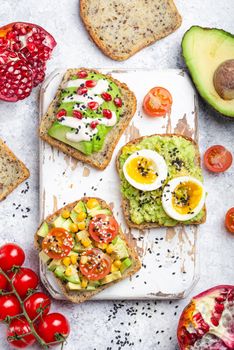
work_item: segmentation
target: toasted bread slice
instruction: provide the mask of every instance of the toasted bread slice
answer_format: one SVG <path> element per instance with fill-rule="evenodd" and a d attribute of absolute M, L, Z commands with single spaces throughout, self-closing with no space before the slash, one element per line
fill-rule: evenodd
<path fill-rule="evenodd" d="M 93 291 L 69 291 L 59 278 L 56 278 L 58 284 L 62 292 L 66 298 L 74 303 L 78 304 L 83 302 L 91 298 L 96 294 L 118 282 L 131 276 L 137 272 L 141 267 L 141 263 L 135 248 L 127 239 L 123 233 L 121 227 L 119 227 L 119 236 L 126 242 L 129 252 L 131 258 L 133 262 L 132 266 L 124 272 L 121 278 L 110 283 L 97 287 L 97 289 Z M 80 200 L 84 201 L 86 203 L 91 197 L 84 197 L 79 200 L 69 204 L 55 212 L 55 213 L 47 217 L 43 222 L 52 223 L 57 216 L 61 214 L 62 211 L 66 209 L 70 211 Z M 41 245 L 42 239 L 36 233 L 34 242 L 37 249 L 41 251 Z M 102 209 L 108 209 L 112 213 L 110 206 L 103 200 L 99 198 L 96 198 L 101 205 Z"/>
<path fill-rule="evenodd" d="M 28 169 L 26 167 L 23 162 L 18 159 L 15 155 L 7 146 L 4 141 L 0 139 L 0 201 L 4 200 L 16 187 L 29 177 L 30 174 Z"/>
<path fill-rule="evenodd" d="M 183 138 L 190 142 L 194 147 L 195 152 L 195 156 L 194 163 L 200 168 L 200 155 L 198 146 L 194 140 L 188 137 L 182 135 L 174 134 L 156 134 L 149 136 L 144 136 L 131 141 L 121 148 L 117 156 L 116 160 L 116 164 L 117 170 L 121 180 L 122 173 L 122 169 L 120 163 L 120 155 L 121 157 L 123 147 L 128 146 L 135 145 L 139 143 L 143 140 L 154 136 L 167 137 L 173 138 L 174 137 Z M 174 225 L 161 225 L 157 222 L 143 222 L 139 224 L 134 223 L 131 219 L 130 208 L 130 203 L 128 199 L 122 193 L 122 207 L 125 219 L 128 226 L 131 227 L 143 230 L 147 228 L 152 228 L 166 226 L 188 225 L 188 223 L 182 222 L 178 222 Z M 203 209 L 203 214 L 200 220 L 191 220 L 190 224 L 198 225 L 204 223 L 206 220 L 206 208 L 204 205 Z M 189 173 L 185 174 L 189 176 Z"/>
<path fill-rule="evenodd" d="M 90 155 L 86 155 L 71 146 L 60 141 L 48 135 L 48 131 L 57 117 L 55 116 L 56 110 L 56 106 L 58 102 L 61 90 L 63 89 L 65 83 L 69 80 L 71 76 L 77 73 L 78 69 L 68 69 L 58 89 L 55 97 L 51 103 L 46 114 L 42 118 L 39 133 L 41 138 L 53 146 L 56 147 L 65 153 L 79 160 L 89 164 L 101 170 L 106 168 L 111 160 L 113 152 L 122 134 L 127 127 L 136 111 L 136 99 L 134 93 L 129 90 L 126 84 L 122 83 L 108 75 L 108 78 L 116 84 L 120 90 L 123 103 L 123 111 L 119 121 L 106 136 L 102 150 L 95 152 Z M 88 71 L 99 73 L 99 72 L 93 69 L 92 70 L 84 68 Z"/>
<path fill-rule="evenodd" d="M 91 37 L 96 44 L 106 55 L 115 60 L 125 60 L 140 50 L 175 31 L 181 24 L 181 18 L 174 4 L 173 0 L 116 0 L 80 0 L 80 14 L 85 26 Z"/>

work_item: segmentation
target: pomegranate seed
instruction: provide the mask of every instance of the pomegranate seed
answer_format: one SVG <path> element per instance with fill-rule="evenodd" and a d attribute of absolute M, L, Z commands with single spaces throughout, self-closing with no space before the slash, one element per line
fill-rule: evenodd
<path fill-rule="evenodd" d="M 81 112 L 77 110 L 73 110 L 73 116 L 78 119 L 82 119 L 83 117 L 82 113 Z"/>
<path fill-rule="evenodd" d="M 99 105 L 97 102 L 93 101 L 88 103 L 88 108 L 90 108 L 92 110 L 98 110 L 96 109 L 100 106 Z"/>
<path fill-rule="evenodd" d="M 78 96 L 79 95 L 83 95 L 87 93 L 88 91 L 89 90 L 85 87 L 79 87 L 77 91 Z"/>
<path fill-rule="evenodd" d="M 80 78 L 86 78 L 88 75 L 87 71 L 83 70 L 79 70 L 81 71 L 78 71 L 77 76 Z"/>
<path fill-rule="evenodd" d="M 112 99 L 112 97 L 109 93 L 105 92 L 101 94 L 101 97 L 106 101 L 111 101 Z"/>
<path fill-rule="evenodd" d="M 108 109 L 103 109 L 102 113 L 104 117 L 108 118 L 106 119 L 111 119 L 112 117 L 112 112 Z"/>
<path fill-rule="evenodd" d="M 210 320 L 211 320 L 211 322 L 214 326 L 218 326 L 219 324 L 218 320 L 213 316 L 212 316 Z"/>
<path fill-rule="evenodd" d="M 215 299 L 216 302 L 220 303 L 225 301 L 225 298 L 221 296 L 217 297 Z"/>
<path fill-rule="evenodd" d="M 90 123 L 90 127 L 93 129 L 95 129 L 98 124 L 98 122 L 97 121 L 93 121 Z"/>
<path fill-rule="evenodd" d="M 87 88 L 91 88 L 96 86 L 97 82 L 98 81 L 92 80 L 86 80 L 85 85 Z"/>
<path fill-rule="evenodd" d="M 67 113 L 65 109 L 61 109 L 61 110 L 57 112 L 56 116 L 58 119 L 62 118 L 62 117 L 67 115 Z"/>
<path fill-rule="evenodd" d="M 122 99 L 117 97 L 114 99 L 114 103 L 116 107 L 122 107 L 122 103 L 123 105 L 122 100 Z"/>
<path fill-rule="evenodd" d="M 224 309 L 224 305 L 222 304 L 216 304 L 215 307 L 215 311 L 218 313 L 222 313 Z"/>

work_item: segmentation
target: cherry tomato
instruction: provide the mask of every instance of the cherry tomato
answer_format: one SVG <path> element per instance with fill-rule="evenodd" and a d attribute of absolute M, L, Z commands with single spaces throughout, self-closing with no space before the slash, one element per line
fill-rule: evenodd
<path fill-rule="evenodd" d="M 21 318 L 16 318 L 11 321 L 7 333 L 7 339 L 9 343 L 13 346 L 17 348 L 25 348 L 30 345 L 32 345 L 35 341 L 36 340 L 33 334 L 31 334 L 25 335 L 26 334 L 30 332 L 31 332 L 30 326 L 28 322 L 25 317 L 19 317 Z M 21 339 L 20 336 L 22 335 L 24 335 Z"/>
<path fill-rule="evenodd" d="M 8 282 L 4 275 L 0 274 L 0 290 L 5 290 L 7 288 Z"/>
<path fill-rule="evenodd" d="M 154 87 L 148 92 L 143 101 L 143 108 L 146 114 L 152 117 L 158 117 L 165 116 L 171 109 L 172 101 L 172 97 L 170 93 L 167 89 L 160 87 Z"/>
<path fill-rule="evenodd" d="M 42 248 L 44 251 L 50 258 L 55 259 L 60 259 L 63 257 L 67 256 L 70 252 L 73 246 L 73 239 L 70 233 L 63 228 L 53 228 L 43 240 L 42 244 Z"/>
<path fill-rule="evenodd" d="M 45 294 L 41 292 L 38 292 L 33 294 L 25 300 L 24 305 L 26 311 L 30 319 L 33 320 L 40 314 L 41 315 L 45 315 L 49 312 L 51 304 L 50 298 Z"/>
<path fill-rule="evenodd" d="M 96 242 L 107 243 L 111 242 L 115 237 L 118 234 L 119 226 L 117 222 L 113 216 L 109 216 L 104 214 L 99 214 L 94 217 L 90 222 L 89 227 L 89 232 L 91 236 Z"/>
<path fill-rule="evenodd" d="M 204 155 L 204 163 L 207 169 L 212 172 L 223 172 L 225 171 L 231 166 L 232 162 L 232 154 L 224 147 L 220 145 L 215 145 L 209 148 L 208 148 Z"/>
<path fill-rule="evenodd" d="M 0 296 L 0 321 L 1 321 L 5 320 L 7 316 L 11 316 L 9 317 L 15 316 L 21 313 L 21 308 L 20 303 L 15 295 L 11 294 L 7 295 L 4 295 Z"/>
<path fill-rule="evenodd" d="M 3 271 L 6 271 L 11 270 L 13 266 L 21 266 L 24 262 L 25 258 L 25 254 L 21 247 L 13 243 L 9 243 L 0 247 L 0 269 L 1 267 Z"/>
<path fill-rule="evenodd" d="M 226 214 L 225 221 L 225 225 L 228 231 L 232 233 L 234 233 L 234 207 L 233 207 L 231 208 L 230 208 Z"/>
<path fill-rule="evenodd" d="M 11 272 L 10 271 L 9 276 L 12 280 L 13 285 L 18 293 L 20 297 L 24 299 L 27 295 L 28 291 L 32 289 L 33 290 L 37 288 L 39 281 L 38 277 L 34 271 L 28 268 L 20 268 L 20 269 L 17 273 Z M 10 287 L 9 285 L 9 289 L 11 289 Z"/>
<path fill-rule="evenodd" d="M 68 320 L 62 314 L 58 313 L 52 313 L 47 315 L 43 316 L 36 328 L 36 330 L 39 336 L 47 343 L 58 341 L 63 342 L 65 338 L 67 338 L 70 332 L 70 326 Z"/>
<path fill-rule="evenodd" d="M 85 276 L 90 280 L 98 280 L 103 278 L 108 274 L 109 274 L 111 267 L 111 260 L 109 256 L 101 251 L 100 249 L 94 248 L 92 249 L 86 250 L 81 256 L 80 265 L 79 265 L 81 273 Z M 83 263 L 82 264 L 82 260 L 87 260 Z M 88 259 L 83 259 L 86 257 Z"/>

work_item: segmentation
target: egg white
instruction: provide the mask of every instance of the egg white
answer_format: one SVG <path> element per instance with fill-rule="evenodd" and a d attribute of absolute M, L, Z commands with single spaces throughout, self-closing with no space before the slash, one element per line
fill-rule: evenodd
<path fill-rule="evenodd" d="M 164 159 L 160 154 L 155 151 L 146 149 L 145 149 L 134 152 L 134 153 L 126 160 L 123 166 L 123 172 L 126 179 L 132 186 L 140 190 L 145 191 L 150 191 L 155 190 L 161 187 L 162 186 L 164 181 L 166 180 L 168 171 L 167 165 Z M 156 171 L 158 175 L 154 182 L 151 184 L 143 184 L 139 183 L 130 177 L 126 169 L 127 166 L 130 161 L 135 158 L 140 156 L 149 159 L 155 164 Z"/>
<path fill-rule="evenodd" d="M 184 221 L 189 220 L 196 216 L 201 210 L 203 207 L 205 203 L 205 199 L 206 195 L 204 187 L 202 183 L 197 179 L 193 177 L 189 176 L 182 176 L 184 177 L 179 177 L 175 178 L 168 182 L 166 186 L 164 188 L 162 196 L 162 202 L 163 208 L 167 214 L 167 215 L 176 220 L 180 221 Z M 200 187 L 202 188 L 202 195 L 200 200 L 197 206 L 193 209 L 193 213 L 187 214 L 181 214 L 176 211 L 173 207 L 172 200 L 173 196 L 172 194 L 177 186 L 181 183 L 183 183 L 184 182 L 191 182 L 195 183 Z"/>

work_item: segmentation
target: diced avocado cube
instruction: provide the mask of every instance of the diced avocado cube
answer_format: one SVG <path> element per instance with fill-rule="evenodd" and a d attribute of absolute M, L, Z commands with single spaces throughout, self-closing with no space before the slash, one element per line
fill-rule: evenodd
<path fill-rule="evenodd" d="M 81 201 L 79 201 L 73 209 L 75 212 L 79 213 L 83 211 L 86 212 L 86 208 L 85 204 Z"/>
<path fill-rule="evenodd" d="M 69 217 L 68 219 L 66 219 L 62 226 L 62 227 L 68 231 L 70 231 L 70 227 L 72 223 L 72 221 Z"/>
<path fill-rule="evenodd" d="M 43 251 L 42 250 L 39 254 L 40 259 L 45 263 L 47 263 L 50 259 L 50 257 Z"/>
<path fill-rule="evenodd" d="M 68 276 L 64 275 L 64 279 L 70 282 L 75 284 L 79 284 L 80 283 L 80 279 L 76 268 L 75 266 L 70 265 L 71 270 L 72 268 L 72 272 L 71 276 Z"/>
<path fill-rule="evenodd" d="M 76 238 L 77 236 L 78 241 L 89 239 L 89 235 L 88 231 L 84 230 L 80 231 L 76 233 Z"/>
<path fill-rule="evenodd" d="M 81 290 L 81 285 L 76 283 L 68 282 L 66 285 L 67 289 L 72 290 Z"/>
<path fill-rule="evenodd" d="M 120 267 L 120 272 L 123 274 L 128 268 L 132 266 L 132 260 L 128 258 L 126 258 L 122 263 Z"/>
<path fill-rule="evenodd" d="M 48 266 L 48 268 L 50 271 L 54 271 L 57 267 L 61 265 L 61 260 L 59 259 L 53 259 Z"/>
<path fill-rule="evenodd" d="M 96 287 L 94 286 L 88 285 L 86 289 L 87 291 L 91 291 L 96 290 Z"/>
<path fill-rule="evenodd" d="M 48 233 L 49 231 L 49 227 L 47 223 L 48 222 L 43 222 L 43 223 L 37 233 L 37 235 L 41 237 L 45 237 Z"/>
<path fill-rule="evenodd" d="M 120 271 L 116 271 L 112 273 L 107 275 L 108 276 L 106 276 L 100 281 L 101 285 L 109 283 L 121 278 L 122 276 Z"/>
<path fill-rule="evenodd" d="M 76 252 L 72 249 L 68 255 L 69 256 L 73 255 L 78 256 L 78 253 Z"/>
<path fill-rule="evenodd" d="M 92 208 L 91 209 L 87 208 L 88 215 L 92 216 L 91 215 L 90 213 L 91 213 L 102 209 L 99 203 L 98 205 Z"/>
<path fill-rule="evenodd" d="M 76 253 L 82 252 L 86 249 L 85 248 L 80 242 L 77 242 L 74 246 L 72 250 L 72 252 L 78 252 Z"/>
<path fill-rule="evenodd" d="M 64 266 L 60 265 L 56 267 L 54 271 L 54 274 L 58 277 L 62 279 L 64 279 L 64 275 L 65 271 L 66 268 Z"/>
<path fill-rule="evenodd" d="M 61 215 L 57 217 L 53 222 L 53 226 L 56 227 L 63 227 L 63 225 L 66 220 L 67 219 L 64 219 Z"/>
<path fill-rule="evenodd" d="M 113 245 L 116 244 L 117 240 L 118 240 L 119 236 L 117 236 L 112 240 L 111 244 L 112 243 Z"/>
<path fill-rule="evenodd" d="M 90 212 L 88 212 L 91 217 L 95 217 L 97 215 L 103 214 L 108 215 L 112 215 L 111 211 L 108 209 L 98 209 L 94 208 L 90 210 L 88 211 Z"/>
<path fill-rule="evenodd" d="M 122 259 L 129 257 L 129 253 L 127 247 L 127 246 L 124 240 L 123 240 L 118 236 L 117 235 L 117 239 L 115 243 L 112 242 L 112 246 L 113 252 L 116 257 L 121 260 Z"/>
<path fill-rule="evenodd" d="M 98 281 L 89 281 L 88 286 L 96 288 L 99 286 L 100 286 L 100 282 Z"/>
<path fill-rule="evenodd" d="M 75 224 L 77 221 L 78 213 L 74 210 L 72 210 L 70 214 L 70 217 Z"/>

